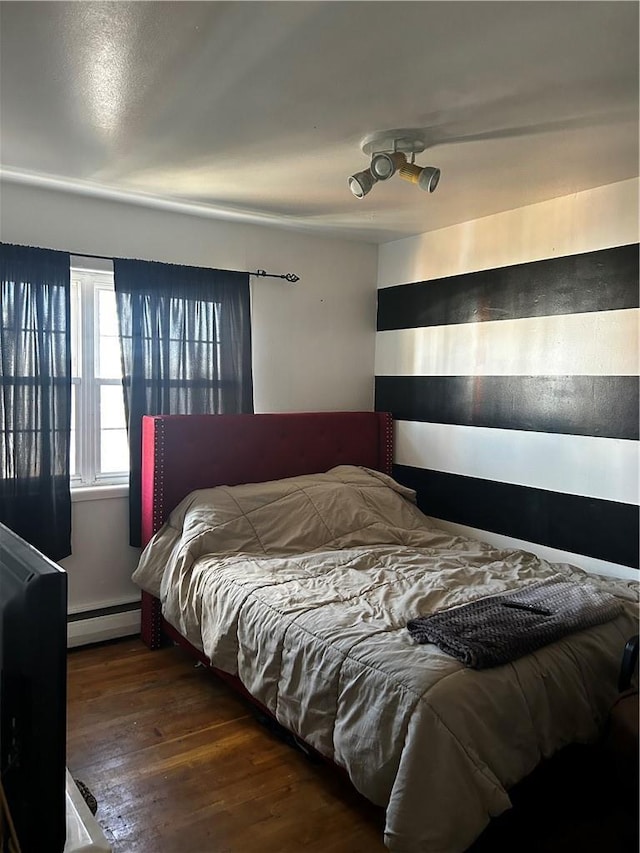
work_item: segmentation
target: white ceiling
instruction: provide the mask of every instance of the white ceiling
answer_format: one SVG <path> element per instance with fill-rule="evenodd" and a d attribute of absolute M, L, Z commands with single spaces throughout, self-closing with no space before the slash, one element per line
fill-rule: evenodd
<path fill-rule="evenodd" d="M 1 2 L 0 7 L 0 162 L 8 179 L 53 184 L 53 178 L 76 190 L 136 198 L 142 194 L 187 204 L 204 213 L 253 222 L 272 222 L 372 242 L 387 241 L 629 178 L 638 174 L 638 6 L 637 2 L 450 2 Z M 371 132 L 407 127 L 424 128 L 435 146 L 417 157 L 417 164 L 439 166 L 443 178 L 432 196 L 395 177 L 359 201 L 347 189 L 347 176 L 368 166 L 359 142 Z"/>

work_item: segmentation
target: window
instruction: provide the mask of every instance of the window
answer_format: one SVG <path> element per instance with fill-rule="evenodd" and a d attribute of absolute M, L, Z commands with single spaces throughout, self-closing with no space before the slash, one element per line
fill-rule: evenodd
<path fill-rule="evenodd" d="M 82 269 L 71 266 L 72 395 L 71 470 L 71 487 L 124 483 L 128 481 L 129 457 L 122 384 L 121 362 L 115 294 L 112 271 Z"/>

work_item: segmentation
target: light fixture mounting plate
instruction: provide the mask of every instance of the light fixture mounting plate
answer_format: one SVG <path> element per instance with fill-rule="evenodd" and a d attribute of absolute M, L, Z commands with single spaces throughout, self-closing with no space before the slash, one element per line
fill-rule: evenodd
<path fill-rule="evenodd" d="M 376 132 L 365 137 L 362 141 L 361 146 L 363 153 L 370 156 L 376 153 L 397 151 L 406 154 L 415 154 L 423 152 L 427 146 L 423 130 L 404 128 Z"/>

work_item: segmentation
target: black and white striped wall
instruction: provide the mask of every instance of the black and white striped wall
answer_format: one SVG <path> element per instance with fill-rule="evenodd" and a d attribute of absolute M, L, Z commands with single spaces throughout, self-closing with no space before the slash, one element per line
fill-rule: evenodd
<path fill-rule="evenodd" d="M 638 248 L 635 244 L 379 289 L 376 346 L 376 410 L 393 412 L 396 426 L 395 477 L 418 490 L 419 505 L 426 514 L 442 520 L 450 528 L 506 547 L 519 546 L 555 561 L 573 563 L 591 571 L 637 578 L 639 561 L 638 348 Z"/>

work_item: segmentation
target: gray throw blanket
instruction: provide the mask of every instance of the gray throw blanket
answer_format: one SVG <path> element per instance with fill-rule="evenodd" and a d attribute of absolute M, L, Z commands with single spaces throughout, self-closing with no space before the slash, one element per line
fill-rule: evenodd
<path fill-rule="evenodd" d="M 622 611 L 623 604 L 613 596 L 588 583 L 579 585 L 556 576 L 509 592 L 488 597 L 460 606 L 409 621 L 406 628 L 418 643 L 432 643 L 470 668 L 479 669 L 502 665 L 534 651 L 567 635 L 613 619 Z"/>

